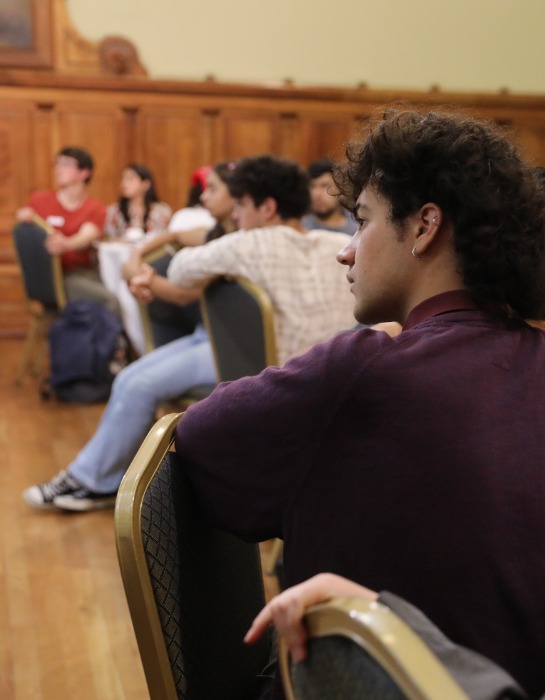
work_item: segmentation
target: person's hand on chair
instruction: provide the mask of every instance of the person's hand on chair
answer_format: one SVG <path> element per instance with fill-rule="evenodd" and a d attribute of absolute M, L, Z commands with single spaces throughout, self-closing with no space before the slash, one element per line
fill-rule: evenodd
<path fill-rule="evenodd" d="M 32 222 L 35 211 L 30 207 L 22 207 L 16 211 L 16 220 L 19 222 Z"/>
<path fill-rule="evenodd" d="M 46 248 L 50 255 L 61 255 L 66 252 L 73 249 L 69 238 L 60 233 L 55 231 L 47 236 L 44 242 Z"/>
<path fill-rule="evenodd" d="M 154 296 L 151 288 L 156 272 L 152 267 L 146 264 L 143 264 L 140 269 L 139 273 L 133 276 L 130 280 L 129 285 L 129 289 L 134 296 L 140 301 L 144 303 L 148 303 L 153 300 Z"/>
<path fill-rule="evenodd" d="M 309 606 L 324 602 L 339 597 L 357 596 L 373 601 L 378 598 L 378 594 L 345 578 L 333 574 L 323 573 L 315 576 L 302 583 L 287 589 L 271 600 L 256 617 L 245 636 L 244 641 L 250 644 L 256 642 L 263 634 L 269 625 L 274 624 L 279 634 L 285 638 L 292 657 L 296 662 L 305 659 L 307 655 L 306 644 L 307 632 L 303 622 L 305 611 Z"/>

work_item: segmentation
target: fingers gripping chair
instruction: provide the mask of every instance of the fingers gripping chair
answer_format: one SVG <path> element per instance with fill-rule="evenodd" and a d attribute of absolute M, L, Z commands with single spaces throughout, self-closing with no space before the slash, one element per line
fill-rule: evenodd
<path fill-rule="evenodd" d="M 305 622 L 309 631 L 308 658 L 301 663 L 291 664 L 284 639 L 279 642 L 279 656 L 281 673 L 288 700 L 408 700 L 469 700 L 467 696 L 421 639 L 392 611 L 382 604 L 357 598 L 336 599 L 336 600 L 309 608 L 305 616 Z"/>
<path fill-rule="evenodd" d="M 151 700 L 206 700 L 210 699 L 243 700 L 255 697 L 256 678 L 268 661 L 270 639 L 265 639 L 253 648 L 243 644 L 243 635 L 265 600 L 258 547 L 209 526 L 203 521 L 178 456 L 169 450 L 181 414 L 170 414 L 158 421 L 146 438 L 124 477 L 118 493 L 115 514 L 115 527 L 118 556 L 126 594 L 149 690 Z"/>
<path fill-rule="evenodd" d="M 61 262 L 59 256 L 50 256 L 45 247 L 45 241 L 48 234 L 45 228 L 34 222 L 17 224 L 13 230 L 13 239 L 22 277 L 28 310 L 30 314 L 30 325 L 19 366 L 15 378 L 16 383 L 20 383 L 26 372 L 30 369 L 36 374 L 39 370 L 39 361 L 45 357 L 44 348 L 48 330 L 53 320 L 59 315 L 66 303 Z"/>

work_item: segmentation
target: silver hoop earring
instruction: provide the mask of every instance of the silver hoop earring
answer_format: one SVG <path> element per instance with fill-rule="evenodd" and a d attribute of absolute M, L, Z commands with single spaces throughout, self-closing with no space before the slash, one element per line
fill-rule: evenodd
<path fill-rule="evenodd" d="M 416 249 L 416 245 L 415 245 L 412 250 L 411 253 L 414 258 L 418 258 L 420 257 L 417 252 Z"/>
<path fill-rule="evenodd" d="M 438 223 L 437 216 L 435 216 L 432 220 L 432 221 L 434 225 L 438 225 Z"/>

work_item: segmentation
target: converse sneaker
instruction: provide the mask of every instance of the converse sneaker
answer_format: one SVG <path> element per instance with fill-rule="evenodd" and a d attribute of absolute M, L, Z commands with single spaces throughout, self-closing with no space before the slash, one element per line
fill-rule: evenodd
<path fill-rule="evenodd" d="M 115 506 L 116 492 L 110 493 L 99 493 L 93 492 L 80 485 L 78 489 L 55 496 L 53 500 L 53 505 L 57 508 L 71 511 L 84 512 L 112 508 Z"/>
<path fill-rule="evenodd" d="M 60 472 L 48 482 L 32 486 L 26 489 L 23 493 L 23 498 L 28 505 L 38 508 L 47 509 L 52 509 L 55 507 L 53 502 L 55 497 L 73 492 L 81 488 L 81 484 L 65 470 Z"/>

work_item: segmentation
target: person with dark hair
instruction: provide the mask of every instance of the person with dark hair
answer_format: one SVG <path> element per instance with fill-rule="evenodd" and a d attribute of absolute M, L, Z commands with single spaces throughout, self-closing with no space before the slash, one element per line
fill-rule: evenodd
<path fill-rule="evenodd" d="M 88 196 L 86 188 L 92 177 L 94 166 L 93 159 L 87 151 L 74 147 L 65 147 L 58 152 L 54 164 L 54 174 L 57 190 L 39 190 L 32 193 L 24 206 L 16 212 L 16 221 L 22 223 L 34 223 L 45 226 L 49 233 L 45 244 L 50 255 L 61 255 L 66 293 L 69 300 L 85 299 L 100 302 L 120 317 L 120 307 L 116 296 L 106 289 L 101 281 L 92 244 L 102 237 L 107 207 L 101 202 Z"/>
<path fill-rule="evenodd" d="M 203 166 L 194 171 L 191 175 L 187 201 L 185 207 L 175 212 L 171 218 L 166 231 L 146 241 L 136 250 L 128 269 L 132 272 L 141 262 L 142 257 L 164 245 L 173 246 L 173 249 L 189 245 L 201 245 L 215 225 L 216 221 L 202 199 L 204 193 L 208 197 L 214 192 L 222 192 L 223 175 L 229 163 L 217 163 L 213 168 L 209 166 Z"/>
<path fill-rule="evenodd" d="M 344 277 L 332 264 L 335 251 L 346 241 L 342 234 L 323 231 L 307 232 L 299 222 L 309 203 L 308 180 L 303 170 L 291 161 L 264 155 L 241 159 L 232 174 L 228 188 L 235 199 L 234 216 L 241 231 L 204 247 L 183 249 L 174 258 L 168 270 L 168 278 L 179 287 L 201 286 L 219 275 L 244 276 L 256 282 L 269 293 L 275 311 L 275 326 L 280 364 L 318 342 L 353 325 L 353 317 L 348 307 Z"/>
<path fill-rule="evenodd" d="M 310 212 L 303 217 L 302 222 L 303 226 L 309 230 L 318 229 L 337 231 L 351 235 L 356 231 L 357 225 L 352 215 L 344 210 L 339 201 L 339 194 L 334 182 L 333 175 L 335 167 L 335 162 L 328 158 L 322 158 L 313 162 L 308 168 L 308 173 L 310 181 L 310 195 L 311 199 Z"/>
<path fill-rule="evenodd" d="M 543 517 L 545 433 L 545 334 L 524 320 L 545 318 L 545 193 L 529 165 L 499 128 L 458 114 L 392 110 L 368 124 L 363 140 L 349 147 L 347 161 L 335 176 L 345 203 L 353 208 L 359 227 L 338 254 L 355 301 L 355 319 L 364 324 L 397 320 L 403 331 L 394 337 L 365 328 L 338 335 L 278 368 L 217 387 L 210 397 L 187 410 L 177 429 L 176 448 L 209 522 L 254 542 L 277 537 L 284 539 L 284 584 L 289 587 L 325 570 L 378 590 L 391 590 L 420 607 L 448 636 L 504 667 L 533 698 L 545 691 L 545 521 Z"/>
<path fill-rule="evenodd" d="M 334 255 L 344 240 L 342 234 L 322 232 L 307 233 L 298 222 L 309 201 L 305 175 L 296 164 L 268 157 L 244 159 L 239 165 L 219 164 L 208 176 L 203 202 L 227 232 L 235 227 L 230 215 L 236 195 L 236 224 L 245 230 L 220 237 L 217 227 L 210 233 L 206 245 L 183 249 L 174 256 L 166 278 L 157 275 L 151 267 L 143 265 L 129 273 L 131 289 L 142 302 L 156 298 L 181 304 L 196 300 L 204 284 L 220 275 L 243 275 L 262 286 L 271 298 L 275 314 L 277 353 L 281 361 L 353 324 L 352 304 L 341 268 L 335 264 Z M 179 396 L 192 386 L 215 383 L 216 375 L 211 346 L 204 328 L 199 325 L 194 333 L 164 345 L 131 364 L 116 376 L 109 402 L 96 433 L 66 470 L 48 482 L 28 488 L 24 494 L 25 501 L 34 507 L 84 511 L 113 506 L 118 485 L 151 424 L 157 405 L 162 401 Z M 270 194 L 267 194 L 267 173 L 271 175 Z"/>
<path fill-rule="evenodd" d="M 118 202 L 110 205 L 107 209 L 107 213 L 104 228 L 105 235 L 112 240 L 127 237 L 131 240 L 135 241 L 143 238 L 146 233 L 156 234 L 165 231 L 172 215 L 172 209 L 168 204 L 159 201 L 153 175 L 148 167 L 143 165 L 132 163 L 123 168 L 120 185 L 120 196 Z M 134 234 L 130 232 L 139 232 L 139 236 Z"/>
<path fill-rule="evenodd" d="M 233 161 L 216 163 L 213 167 L 204 166 L 193 173 L 191 177 L 192 184 L 189 199 L 194 198 L 196 192 L 200 191 L 199 199 L 200 205 L 196 205 L 180 210 L 173 215 L 169 224 L 168 230 L 151 238 L 135 248 L 131 257 L 124 267 L 124 277 L 128 281 L 139 272 L 146 255 L 163 246 L 170 246 L 173 253 L 180 247 L 200 245 L 224 234 L 224 226 L 216 221 L 213 212 L 219 211 L 222 213 L 228 199 L 229 214 L 232 209 L 232 199 L 227 186 L 232 171 L 236 165 Z"/>

